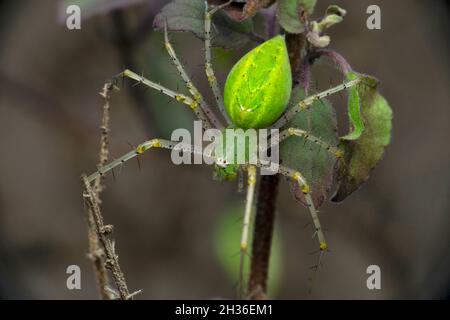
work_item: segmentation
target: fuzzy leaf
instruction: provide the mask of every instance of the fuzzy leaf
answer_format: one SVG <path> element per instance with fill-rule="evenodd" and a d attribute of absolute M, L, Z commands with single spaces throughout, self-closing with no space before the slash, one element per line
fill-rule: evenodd
<path fill-rule="evenodd" d="M 355 86 L 349 89 L 348 108 L 348 112 L 349 118 L 353 131 L 340 138 L 346 140 L 356 140 L 360 137 L 364 130 L 365 125 L 361 113 L 361 101 L 362 97 L 360 95 L 360 90 L 359 86 Z M 347 75 L 347 80 L 354 80 L 359 76 L 354 73 L 350 71 Z"/>
<path fill-rule="evenodd" d="M 300 17 L 303 9 L 310 15 L 313 11 L 317 0 L 279 0 L 278 3 L 277 16 L 280 24 L 287 32 L 296 34 L 304 32 L 304 24 Z"/>
<path fill-rule="evenodd" d="M 164 22 L 167 21 L 168 30 L 173 31 L 178 31 L 191 32 L 200 39 L 204 39 L 204 26 L 205 4 L 205 0 L 176 0 L 163 7 L 162 11 L 155 17 L 154 24 L 154 28 L 161 29 L 164 27 Z M 212 45 L 229 49 L 241 47 L 250 41 L 248 34 L 253 31 L 253 24 L 251 19 L 241 22 L 237 22 L 226 15 L 222 10 L 213 15 L 212 38 Z"/>
<path fill-rule="evenodd" d="M 283 141 L 280 146 L 280 158 L 283 165 L 301 172 L 310 185 L 313 200 L 316 207 L 320 207 L 326 198 L 333 182 L 333 178 L 336 166 L 336 158 L 327 151 L 316 144 L 306 140 L 302 137 L 297 137 L 293 136 Z M 332 146 L 337 146 L 338 142 L 336 117 L 333 109 L 329 102 L 324 100 L 315 102 L 309 111 L 302 112 L 298 113 L 284 129 L 291 127 L 302 129 L 323 140 Z M 298 86 L 293 89 L 290 106 L 304 99 L 304 91 Z M 296 199 L 305 205 L 305 200 L 303 194 L 299 189 L 297 183 L 291 182 L 291 191 Z"/>
<path fill-rule="evenodd" d="M 371 171 L 378 163 L 381 159 L 383 155 L 385 147 L 389 144 L 391 136 L 392 118 L 392 111 L 389 105 L 382 95 L 377 92 L 375 87 L 363 84 L 358 87 L 358 91 L 361 101 L 361 107 L 362 115 L 365 121 L 366 128 L 357 141 L 342 141 L 342 145 L 345 150 L 345 158 L 344 165 L 341 165 L 338 189 L 332 201 L 339 202 L 343 200 L 349 195 L 359 188 L 369 177 Z"/>

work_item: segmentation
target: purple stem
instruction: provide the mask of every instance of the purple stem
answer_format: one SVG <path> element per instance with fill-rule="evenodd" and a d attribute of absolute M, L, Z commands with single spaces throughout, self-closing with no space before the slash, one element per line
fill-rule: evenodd
<path fill-rule="evenodd" d="M 319 49 L 315 51 L 319 56 L 326 56 L 332 60 L 337 66 L 344 75 L 348 74 L 348 73 L 353 71 L 352 67 L 350 65 L 342 55 L 335 51 L 330 49 Z"/>
<path fill-rule="evenodd" d="M 276 4 L 271 7 L 272 8 L 267 9 L 264 13 L 266 17 L 267 25 L 267 31 L 268 37 L 269 39 L 273 37 L 277 34 L 277 19 L 276 15 L 277 9 L 277 4 Z"/>
<path fill-rule="evenodd" d="M 300 71 L 300 78 L 299 76 L 300 84 L 305 92 L 305 96 L 307 96 L 310 89 L 311 77 L 311 67 L 310 60 L 306 58 L 305 57 L 302 61 Z"/>

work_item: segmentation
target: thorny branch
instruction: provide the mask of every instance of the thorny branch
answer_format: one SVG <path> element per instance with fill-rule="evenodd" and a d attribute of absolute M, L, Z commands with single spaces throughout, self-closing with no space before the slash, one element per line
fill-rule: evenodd
<path fill-rule="evenodd" d="M 102 299 L 113 299 L 112 293 L 108 291 L 109 286 L 109 281 L 103 259 L 104 253 L 99 244 L 98 236 L 97 235 L 95 225 L 94 213 L 91 207 L 86 210 L 87 216 L 88 234 L 89 248 L 89 252 L 88 257 L 92 260 L 97 283 L 99 289 L 100 295 Z M 102 167 L 108 161 L 109 151 L 108 145 L 109 145 L 108 137 L 109 125 L 109 111 L 110 107 L 109 100 L 111 85 L 107 83 L 99 94 L 104 98 L 101 132 L 99 159 L 98 168 Z M 101 203 L 100 194 L 104 187 L 102 183 L 102 178 L 100 177 L 94 181 L 94 196 L 97 203 Z"/>
<path fill-rule="evenodd" d="M 107 237 L 113 232 L 113 226 L 104 224 L 100 208 L 93 190 L 85 175 L 82 177 L 85 187 L 85 191 L 84 196 L 89 206 L 92 211 L 95 224 L 95 231 L 103 247 L 106 256 L 105 267 L 111 271 L 115 283 L 117 287 L 122 300 L 130 300 L 137 294 L 141 292 L 140 290 L 130 294 L 126 283 L 124 275 L 119 265 L 118 256 L 115 251 L 115 243 Z"/>
<path fill-rule="evenodd" d="M 118 261 L 118 256 L 115 252 L 114 243 L 107 236 L 113 232 L 113 225 L 104 225 L 103 219 L 100 208 L 101 201 L 100 194 L 104 187 L 101 176 L 97 178 L 91 186 L 84 174 L 82 177 L 85 187 L 85 191 L 83 195 L 88 205 L 87 215 L 89 248 L 89 257 L 93 262 L 96 278 L 99 288 L 100 294 L 103 299 L 112 299 L 116 297 L 109 286 L 109 281 L 106 269 L 110 269 L 116 285 L 119 291 L 120 298 L 124 300 L 131 299 L 141 291 L 130 294 L 127 287 L 124 276 Z M 109 102 L 110 93 L 114 86 L 110 83 L 106 83 L 100 93 L 104 100 L 101 133 L 99 157 L 98 170 L 107 163 L 109 156 L 109 141 L 108 137 L 109 127 L 109 111 L 110 107 Z M 99 244 L 99 240 L 104 248 L 102 249 Z"/>

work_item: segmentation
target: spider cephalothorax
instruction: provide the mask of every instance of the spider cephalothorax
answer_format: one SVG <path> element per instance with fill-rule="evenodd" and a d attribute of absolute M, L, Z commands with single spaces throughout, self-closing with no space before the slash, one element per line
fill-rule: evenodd
<path fill-rule="evenodd" d="M 168 89 L 129 70 L 123 71 L 119 76 L 127 77 L 156 90 L 190 107 L 201 122 L 204 130 L 213 129 L 222 133 L 227 128 L 232 130 L 263 129 L 282 129 L 277 140 L 271 142 L 266 148 L 276 147 L 288 137 L 301 138 L 318 146 L 336 159 L 343 157 L 343 151 L 300 128 L 286 127 L 297 114 L 305 111 L 312 107 L 314 103 L 332 94 L 359 84 L 363 81 L 364 77 L 356 77 L 350 81 L 320 93 L 310 96 L 287 108 L 290 100 L 292 84 L 291 70 L 284 36 L 277 36 L 259 45 L 248 53 L 231 69 L 226 82 L 223 96 L 217 82 L 211 62 L 211 16 L 222 7 L 218 6 L 210 11 L 206 8 L 204 29 L 205 47 L 205 69 L 207 78 L 214 94 L 217 105 L 226 124 L 217 117 L 213 110 L 209 108 L 202 95 L 194 85 L 182 66 L 174 51 L 165 28 L 165 47 L 174 65 L 178 70 L 190 94 L 186 95 Z M 328 248 L 311 194 L 311 187 L 301 172 L 281 165 L 273 167 L 270 162 L 262 162 L 259 158 L 255 161 L 250 161 L 250 150 L 255 142 L 244 143 L 244 163 L 233 162 L 237 152 L 234 148 L 224 149 L 221 156 L 217 149 L 206 156 L 213 156 L 216 176 L 222 180 L 234 180 L 240 172 L 246 172 L 248 185 L 241 243 L 242 258 L 246 252 L 248 245 L 248 234 L 258 169 L 273 170 L 272 174 L 281 174 L 296 183 L 311 214 L 321 253 Z M 116 167 L 152 148 L 163 148 L 196 154 L 202 153 L 197 146 L 158 138 L 149 140 L 141 144 L 132 151 L 104 166 L 87 178 L 87 183 L 91 183 Z"/>

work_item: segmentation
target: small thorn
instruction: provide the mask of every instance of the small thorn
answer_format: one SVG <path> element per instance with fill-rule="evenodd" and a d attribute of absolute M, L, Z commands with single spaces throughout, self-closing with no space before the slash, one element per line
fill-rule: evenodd
<path fill-rule="evenodd" d="M 134 296 L 138 295 L 138 294 L 142 293 L 143 290 L 138 290 L 130 294 L 126 297 L 126 300 L 130 300 L 134 298 Z"/>
<path fill-rule="evenodd" d="M 136 157 L 137 163 L 138 163 L 138 167 L 140 172 L 142 171 L 141 163 L 139 157 Z"/>
<path fill-rule="evenodd" d="M 118 183 L 117 182 L 115 174 L 114 167 L 112 170 L 111 168 L 114 183 Z"/>
<path fill-rule="evenodd" d="M 238 256 L 241 256 L 242 252 L 240 251 L 238 252 L 237 252 L 231 255 L 230 258 L 234 258 Z"/>
<path fill-rule="evenodd" d="M 239 216 L 241 217 L 236 218 L 235 222 L 236 224 L 242 222 L 243 218 L 243 216 Z"/>

